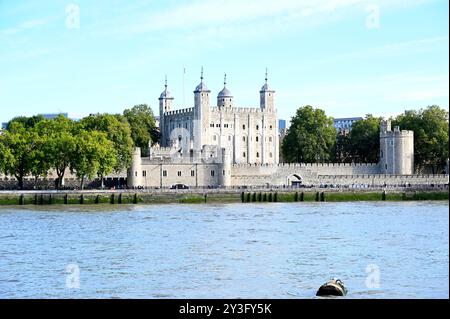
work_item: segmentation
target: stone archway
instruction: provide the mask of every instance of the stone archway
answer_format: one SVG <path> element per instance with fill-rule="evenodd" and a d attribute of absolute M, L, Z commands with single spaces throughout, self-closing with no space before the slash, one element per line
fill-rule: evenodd
<path fill-rule="evenodd" d="M 287 185 L 290 187 L 298 188 L 302 186 L 303 181 L 302 177 L 297 174 L 292 174 L 287 177 Z"/>

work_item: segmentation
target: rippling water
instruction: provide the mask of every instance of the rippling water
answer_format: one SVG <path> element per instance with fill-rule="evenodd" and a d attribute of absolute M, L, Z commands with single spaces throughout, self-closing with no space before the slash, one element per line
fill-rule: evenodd
<path fill-rule="evenodd" d="M 0 208 L 0 298 L 313 298 L 318 287 L 331 277 L 339 277 L 344 281 L 349 291 L 347 298 L 449 298 L 449 225 L 448 202 L 361 203 L 279 203 L 212 205 L 157 205 L 152 206 L 50 207 L 46 210 L 33 208 Z M 79 289 L 65 283 L 68 278 L 76 278 L 76 273 L 69 274 L 66 267 L 71 264 L 79 268 Z"/>

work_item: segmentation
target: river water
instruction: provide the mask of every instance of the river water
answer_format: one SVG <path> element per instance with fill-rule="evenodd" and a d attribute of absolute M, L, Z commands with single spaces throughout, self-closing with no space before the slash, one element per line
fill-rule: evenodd
<path fill-rule="evenodd" d="M 54 206 L 46 208 L 26 207 L 0 207 L 0 298 L 313 298 L 318 287 L 333 276 L 345 281 L 348 291 L 346 298 L 449 298 L 449 202 L 379 202 L 315 203 L 263 203 L 259 204 L 112 206 Z"/>

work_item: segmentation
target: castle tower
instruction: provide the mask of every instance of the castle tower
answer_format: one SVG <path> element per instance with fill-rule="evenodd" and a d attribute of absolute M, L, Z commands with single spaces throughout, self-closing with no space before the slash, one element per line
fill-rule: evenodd
<path fill-rule="evenodd" d="M 143 185 L 142 180 L 141 149 L 138 147 L 136 147 L 133 152 L 131 166 L 128 171 L 127 183 L 128 187 L 132 188 L 136 187 L 141 186 Z"/>
<path fill-rule="evenodd" d="M 382 121 L 380 127 L 380 173 L 385 174 L 408 175 L 414 174 L 414 131 L 401 130 L 398 126 L 394 127 L 394 131 L 391 130 L 391 124 L 390 119 L 386 121 Z"/>
<path fill-rule="evenodd" d="M 233 107 L 233 97 L 231 93 L 226 87 L 226 74 L 224 74 L 224 88 L 219 93 L 217 97 L 217 105 L 219 108 L 226 107 Z"/>
<path fill-rule="evenodd" d="M 174 99 L 169 91 L 168 92 L 167 86 L 168 88 L 167 81 L 167 77 L 166 75 L 165 82 L 165 89 L 161 94 L 159 98 L 159 117 L 160 115 L 159 125 L 161 136 L 161 146 L 167 146 L 168 140 L 167 142 L 169 135 L 168 137 L 169 132 L 167 132 L 165 128 L 165 124 L 164 113 L 170 111 L 172 108 Z"/>
<path fill-rule="evenodd" d="M 231 162 L 232 162 L 230 149 L 225 148 L 221 148 L 222 171 L 221 173 L 220 171 L 220 185 L 224 187 L 230 187 L 231 185 Z"/>
<path fill-rule="evenodd" d="M 202 66 L 201 75 L 201 81 L 199 85 L 195 88 L 194 93 L 194 121 L 193 125 L 194 135 L 194 151 L 200 152 L 204 144 L 209 144 L 209 135 L 207 130 L 209 126 L 210 108 L 209 94 L 212 92 L 207 88 L 203 81 L 203 68 Z"/>
<path fill-rule="evenodd" d="M 274 99 L 275 90 L 270 90 L 268 84 L 268 73 L 266 68 L 265 80 L 265 84 L 262 87 L 260 91 L 260 107 L 262 111 L 263 111 L 267 110 L 268 112 L 273 113 L 275 112 Z"/>

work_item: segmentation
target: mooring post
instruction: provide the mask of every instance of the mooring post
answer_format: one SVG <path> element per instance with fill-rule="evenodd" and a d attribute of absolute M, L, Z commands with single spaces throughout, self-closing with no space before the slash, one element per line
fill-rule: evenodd
<path fill-rule="evenodd" d="M 24 195 L 22 194 L 20 194 L 19 199 L 19 205 L 24 205 Z"/>
<path fill-rule="evenodd" d="M 122 193 L 120 193 L 118 197 L 118 204 L 122 204 Z"/>
<path fill-rule="evenodd" d="M 115 194 L 111 194 L 111 196 L 110 203 L 113 204 L 115 203 Z"/>
<path fill-rule="evenodd" d="M 68 194 L 65 194 L 64 197 L 64 204 L 66 204 L 67 206 L 68 202 Z"/>
<path fill-rule="evenodd" d="M 134 204 L 137 204 L 138 202 L 138 197 L 136 192 L 134 195 Z"/>
<path fill-rule="evenodd" d="M 80 204 L 84 204 L 84 194 L 81 194 L 80 197 Z"/>

